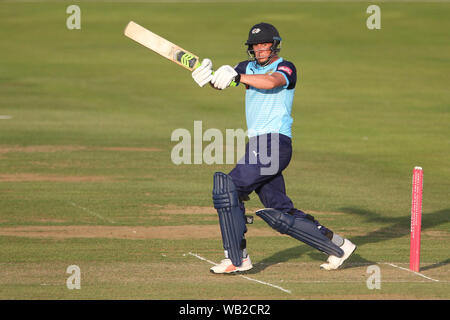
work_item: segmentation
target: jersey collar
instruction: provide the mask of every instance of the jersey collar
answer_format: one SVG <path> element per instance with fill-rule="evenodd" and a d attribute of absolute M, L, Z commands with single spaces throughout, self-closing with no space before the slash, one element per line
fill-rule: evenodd
<path fill-rule="evenodd" d="M 279 58 L 269 64 L 263 67 L 258 64 L 257 61 L 253 61 L 254 67 L 258 70 L 263 70 L 270 69 L 276 63 L 280 63 L 284 60 L 283 59 L 282 57 L 277 57 Z"/>

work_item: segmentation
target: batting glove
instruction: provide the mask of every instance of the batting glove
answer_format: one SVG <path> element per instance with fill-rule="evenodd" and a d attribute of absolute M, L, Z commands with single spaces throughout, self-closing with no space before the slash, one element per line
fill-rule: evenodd
<path fill-rule="evenodd" d="M 196 68 L 192 73 L 192 76 L 196 83 L 201 87 L 210 82 L 212 78 L 212 61 L 209 59 L 204 59 L 201 64 L 201 65 Z"/>
<path fill-rule="evenodd" d="M 225 66 L 221 66 L 218 70 L 216 70 L 212 78 L 211 82 L 215 88 L 222 90 L 229 86 L 230 84 L 235 78 L 239 74 L 232 67 L 228 65 L 223 65 Z"/>

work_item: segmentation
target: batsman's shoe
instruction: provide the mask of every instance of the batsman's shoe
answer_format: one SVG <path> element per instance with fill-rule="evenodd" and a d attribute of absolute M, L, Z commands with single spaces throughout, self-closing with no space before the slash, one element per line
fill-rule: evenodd
<path fill-rule="evenodd" d="M 328 258 L 327 263 L 320 265 L 320 268 L 326 270 L 334 270 L 339 268 L 350 256 L 355 250 L 356 250 L 357 246 L 347 239 L 344 239 L 344 242 L 340 248 L 344 251 L 344 255 L 340 258 L 331 254 Z"/>
<path fill-rule="evenodd" d="M 216 265 L 210 269 L 211 272 L 217 274 L 226 274 L 240 272 L 247 271 L 253 268 L 249 255 L 247 257 L 243 259 L 242 264 L 238 267 L 234 266 L 231 261 L 230 259 L 223 259 L 220 264 Z"/>

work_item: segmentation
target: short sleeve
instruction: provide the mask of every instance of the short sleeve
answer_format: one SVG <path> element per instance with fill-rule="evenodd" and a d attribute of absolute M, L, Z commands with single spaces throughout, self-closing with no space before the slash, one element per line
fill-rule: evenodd
<path fill-rule="evenodd" d="M 287 84 L 286 82 L 285 88 L 290 89 L 294 89 L 297 81 L 297 73 L 294 64 L 288 61 L 282 61 L 282 62 L 278 64 L 276 71 L 277 72 L 279 72 L 284 75 L 286 79 Z"/>
<path fill-rule="evenodd" d="M 239 63 L 234 67 L 235 71 L 239 74 L 246 74 L 246 69 L 249 62 L 248 59 L 247 61 L 243 61 Z M 239 83 L 238 84 L 239 86 Z"/>
<path fill-rule="evenodd" d="M 244 61 L 239 63 L 234 67 L 235 71 L 239 74 L 244 74 L 246 73 L 246 69 L 249 62 L 248 60 L 246 61 Z"/>

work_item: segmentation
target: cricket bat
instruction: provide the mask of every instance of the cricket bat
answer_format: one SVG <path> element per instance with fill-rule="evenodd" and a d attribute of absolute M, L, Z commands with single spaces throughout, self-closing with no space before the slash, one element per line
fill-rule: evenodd
<path fill-rule="evenodd" d="M 130 21 L 126 27 L 124 33 L 126 36 L 142 45 L 166 58 L 191 71 L 192 71 L 200 65 L 199 57 L 162 37 L 152 32 L 138 24 L 132 21 Z M 236 86 L 234 80 L 229 86 Z"/>

